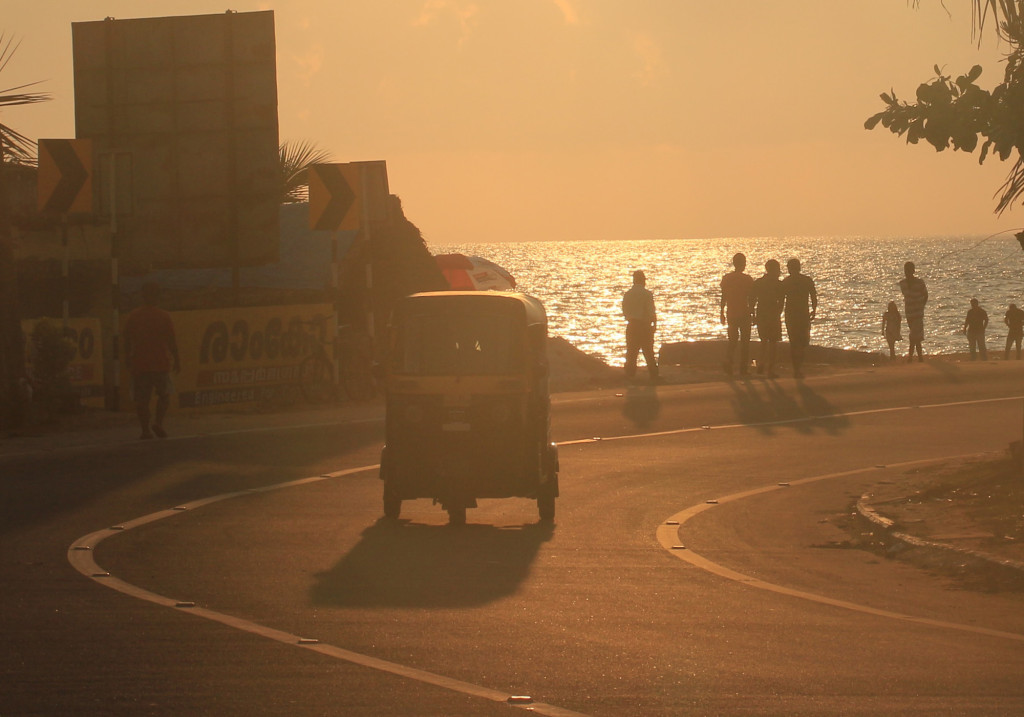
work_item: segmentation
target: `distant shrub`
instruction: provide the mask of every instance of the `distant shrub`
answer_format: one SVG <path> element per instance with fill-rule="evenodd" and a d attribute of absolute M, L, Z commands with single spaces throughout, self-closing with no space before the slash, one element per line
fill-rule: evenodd
<path fill-rule="evenodd" d="M 69 380 L 67 370 L 76 353 L 75 343 L 63 334 L 62 329 L 43 319 L 34 326 L 30 340 L 30 353 L 35 401 L 43 406 L 47 414 L 51 415 L 69 410 L 78 404 Z"/>

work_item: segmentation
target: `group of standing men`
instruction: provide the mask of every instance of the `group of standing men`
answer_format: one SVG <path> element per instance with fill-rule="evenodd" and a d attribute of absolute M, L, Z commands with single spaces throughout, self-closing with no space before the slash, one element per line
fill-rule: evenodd
<path fill-rule="evenodd" d="M 782 339 L 782 318 L 785 317 L 786 332 L 789 340 L 794 378 L 802 378 L 806 349 L 810 342 L 810 326 L 816 315 L 818 300 L 814 280 L 802 273 L 800 259 L 792 258 L 787 263 L 788 277 L 781 279 L 781 268 L 778 261 L 771 259 L 765 263 L 765 274 L 756 280 L 745 273 L 746 259 L 745 254 L 737 253 L 732 260 L 734 270 L 726 274 L 721 282 L 720 319 L 727 327 L 728 340 L 726 358 L 722 368 L 732 376 L 738 348 L 738 373 L 745 376 L 749 370 L 749 347 L 752 325 L 756 325 L 761 345 L 761 354 L 757 362 L 757 372 L 770 378 L 777 377 L 775 370 L 777 346 Z"/>
<path fill-rule="evenodd" d="M 756 368 L 758 374 L 774 379 L 778 344 L 782 339 L 783 316 L 790 347 L 794 378 L 802 378 L 806 349 L 810 342 L 810 327 L 816 315 L 818 300 L 814 280 L 802 273 L 800 259 L 792 258 L 787 263 L 788 276 L 782 279 L 780 263 L 772 258 L 766 262 L 764 275 L 756 280 L 745 272 L 747 262 L 744 253 L 736 253 L 732 259 L 734 270 L 724 275 L 721 281 L 720 320 L 727 328 L 728 343 L 723 368 L 731 377 L 736 369 L 741 376 L 750 373 L 749 345 L 752 327 L 757 326 L 761 349 Z M 627 353 L 625 368 L 627 378 L 636 375 L 638 354 L 642 351 L 653 381 L 659 379 L 653 344 L 657 321 L 653 295 L 647 288 L 643 271 L 634 271 L 634 285 L 623 297 L 622 308 L 627 321 L 626 339 Z M 928 297 L 927 285 L 916 273 L 915 263 L 907 261 L 904 266 L 904 278 L 899 282 L 909 334 L 907 361 L 923 361 L 924 315 Z M 969 339 L 972 361 L 979 352 L 982 359 L 986 358 L 984 334 L 989 317 L 977 300 L 973 298 L 962 329 Z M 1024 339 L 1024 310 L 1011 303 L 1004 319 L 1008 327 L 1005 357 L 1009 359 L 1011 347 L 1016 344 L 1016 358 L 1021 359 L 1021 344 Z M 900 329 L 902 318 L 894 301 L 882 317 L 882 331 L 889 345 L 890 355 L 895 356 L 895 342 L 902 339 Z"/>
<path fill-rule="evenodd" d="M 729 340 L 724 368 L 731 376 L 738 352 L 739 356 L 738 370 L 740 375 L 747 375 L 749 365 L 749 346 L 752 326 L 756 324 L 761 344 L 761 355 L 757 363 L 757 372 L 771 378 L 776 377 L 775 369 L 777 346 L 782 339 L 782 321 L 784 315 L 795 378 L 801 378 L 806 349 L 810 342 L 810 326 L 816 314 L 818 300 L 815 285 L 811 278 L 801 273 L 800 261 L 794 258 L 787 262 L 788 276 L 782 280 L 780 263 L 773 259 L 766 262 L 764 275 L 757 280 L 745 273 L 746 259 L 745 254 L 737 253 L 732 261 L 735 270 L 722 277 L 720 309 L 722 323 L 727 325 Z M 643 271 L 638 270 L 633 272 L 633 286 L 623 295 L 622 310 L 627 321 L 625 374 L 631 378 L 636 374 L 638 354 L 643 353 L 652 381 L 657 381 L 659 376 L 654 350 L 654 335 L 658 324 L 653 295 L 646 287 L 646 278 Z"/>

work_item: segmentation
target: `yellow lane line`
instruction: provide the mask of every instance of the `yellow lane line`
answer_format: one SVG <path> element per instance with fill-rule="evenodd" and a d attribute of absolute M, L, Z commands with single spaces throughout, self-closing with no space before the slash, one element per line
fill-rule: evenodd
<path fill-rule="evenodd" d="M 680 543 L 679 532 L 684 524 L 695 516 L 715 506 L 794 486 L 857 475 L 877 470 L 876 466 L 868 467 L 793 480 L 786 484 L 774 484 L 740 492 L 719 498 L 712 503 L 706 502 L 689 507 L 667 518 L 657 529 L 657 540 L 664 549 L 681 560 L 720 577 L 756 588 L 787 596 L 884 618 L 897 620 L 932 627 L 954 630 L 1015 641 L 1024 642 L 1024 635 L 1010 632 L 915 616 L 871 607 L 779 585 L 746 575 L 714 562 L 686 548 Z M 900 469 L 952 460 L 964 456 L 948 456 L 943 458 L 936 458 L 889 464 L 884 467 Z"/>
<path fill-rule="evenodd" d="M 316 639 L 292 634 L 214 610 L 196 606 L 194 602 L 170 598 L 144 589 L 113 576 L 95 563 L 94 550 L 103 540 L 135 528 L 235 497 L 299 486 L 379 469 L 379 463 L 290 481 L 259 488 L 222 494 L 179 505 L 172 509 L 159 511 L 83 536 L 69 547 L 67 555 L 70 564 L 80 573 L 105 586 L 144 601 L 174 609 L 268 639 L 368 668 L 479 698 L 502 703 L 549 717 L 586 717 L 580 713 L 542 702 L 536 702 L 527 696 L 511 694 L 323 643 Z"/>

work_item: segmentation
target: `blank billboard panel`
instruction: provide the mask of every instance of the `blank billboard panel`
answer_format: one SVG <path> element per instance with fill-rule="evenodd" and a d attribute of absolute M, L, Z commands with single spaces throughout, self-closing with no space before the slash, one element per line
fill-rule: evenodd
<path fill-rule="evenodd" d="M 117 175 L 117 208 L 121 258 L 127 269 L 258 265 L 277 259 L 279 184 L 276 53 L 273 11 L 212 15 L 99 21 L 72 23 L 76 125 L 76 137 L 93 139 L 98 174 L 110 178 L 110 167 L 131 166 L 130 183 Z M 101 214 L 110 208 L 97 207 Z"/>

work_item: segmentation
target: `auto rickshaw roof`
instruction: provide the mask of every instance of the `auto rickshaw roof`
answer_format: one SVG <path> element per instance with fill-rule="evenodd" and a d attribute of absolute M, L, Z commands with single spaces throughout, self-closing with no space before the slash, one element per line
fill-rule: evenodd
<path fill-rule="evenodd" d="M 428 302 L 446 303 L 450 305 L 455 303 L 468 309 L 472 307 L 491 308 L 498 304 L 510 310 L 516 310 L 511 307 L 520 307 L 528 325 L 542 324 L 546 326 L 546 312 L 540 300 L 528 294 L 517 292 L 493 291 L 438 291 L 434 292 L 422 292 L 406 296 L 399 305 L 400 307 L 423 306 Z"/>

